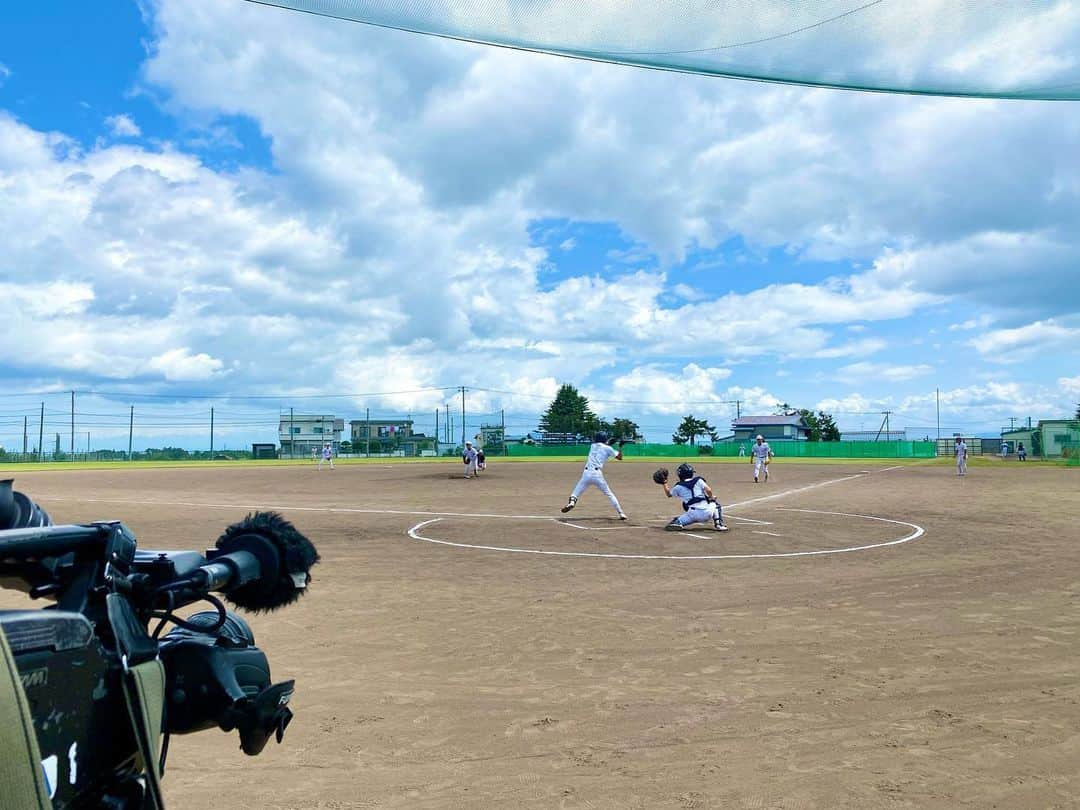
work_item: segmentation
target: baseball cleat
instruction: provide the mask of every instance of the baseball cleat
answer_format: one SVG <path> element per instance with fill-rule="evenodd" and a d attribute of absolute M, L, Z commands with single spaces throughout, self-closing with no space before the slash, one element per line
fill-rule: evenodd
<path fill-rule="evenodd" d="M 630 518 L 624 513 L 620 512 L 618 515 L 618 519 L 621 521 L 626 521 Z"/>
<path fill-rule="evenodd" d="M 674 521 L 672 521 L 663 528 L 668 531 L 681 531 L 685 528 L 678 523 Z"/>
<path fill-rule="evenodd" d="M 714 524 L 714 529 L 719 532 L 725 532 L 729 530 L 729 527 L 722 523 L 718 523 Z"/>
<path fill-rule="evenodd" d="M 561 510 L 562 513 L 566 513 L 570 511 L 575 507 L 576 503 L 576 499 L 570 498 L 568 502 Z"/>

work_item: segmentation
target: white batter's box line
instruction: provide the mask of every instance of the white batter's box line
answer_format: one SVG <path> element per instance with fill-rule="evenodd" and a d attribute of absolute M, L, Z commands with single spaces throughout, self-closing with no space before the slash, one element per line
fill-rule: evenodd
<path fill-rule="evenodd" d="M 783 535 L 778 533 L 768 531 L 756 530 L 751 530 L 756 534 L 766 535 L 776 537 L 783 537 Z"/>
<path fill-rule="evenodd" d="M 725 520 L 730 517 L 730 519 L 739 521 L 755 525 L 773 525 L 772 522 L 738 516 L 739 515 L 725 515 Z"/>

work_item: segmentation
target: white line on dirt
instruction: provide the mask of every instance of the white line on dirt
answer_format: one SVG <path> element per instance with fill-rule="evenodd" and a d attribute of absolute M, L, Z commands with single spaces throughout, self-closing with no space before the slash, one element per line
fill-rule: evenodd
<path fill-rule="evenodd" d="M 778 533 L 758 530 L 754 530 L 753 533 L 772 536 L 775 537 L 782 537 L 783 535 Z"/>
<path fill-rule="evenodd" d="M 419 531 L 444 519 L 436 518 L 418 523 L 407 531 L 408 536 L 416 540 L 435 544 L 468 549 L 552 556 L 654 560 L 674 560 L 678 561 L 736 559 L 784 558 L 827 555 L 867 550 L 902 544 L 921 537 L 925 532 L 923 528 L 913 523 L 874 516 L 801 509 L 792 511 L 798 511 L 867 519 L 909 527 L 913 531 L 901 538 L 884 542 L 851 547 L 805 551 L 749 554 L 683 555 L 662 555 L 559 551 L 492 546 L 462 543 L 423 536 Z"/>

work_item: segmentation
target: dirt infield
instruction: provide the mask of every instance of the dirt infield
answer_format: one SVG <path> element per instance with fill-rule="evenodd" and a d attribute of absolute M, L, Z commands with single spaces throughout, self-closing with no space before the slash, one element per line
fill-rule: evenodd
<path fill-rule="evenodd" d="M 297 466 L 18 473 L 16 485 L 65 523 L 119 517 L 151 548 L 203 548 L 249 508 L 278 508 L 315 541 L 322 555 L 311 591 L 298 606 L 250 620 L 278 679 L 297 678 L 296 717 L 282 746 L 271 745 L 259 758 L 244 758 L 234 737 L 211 731 L 173 739 L 164 787 L 171 807 L 382 808 L 1080 808 L 1080 689 L 1076 643 L 1080 620 L 1080 470 L 987 462 L 959 479 L 950 464 L 801 465 L 780 460 L 768 485 L 753 484 L 749 464 L 699 464 L 723 503 L 733 531 L 674 534 L 660 528 L 678 509 L 649 479 L 653 464 L 610 463 L 608 479 L 631 520 L 621 524 L 600 492 L 588 489 L 573 513 L 558 513 L 580 472 L 580 463 L 495 463 L 477 480 L 462 480 L 458 464 L 342 465 L 332 471 Z M 19 595 L 4 593 L 0 607 L 22 606 Z"/>

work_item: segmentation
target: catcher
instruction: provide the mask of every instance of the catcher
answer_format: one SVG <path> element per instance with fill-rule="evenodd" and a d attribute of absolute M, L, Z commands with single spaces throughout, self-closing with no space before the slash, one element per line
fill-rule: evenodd
<path fill-rule="evenodd" d="M 693 467 L 687 463 L 683 463 L 677 469 L 678 482 L 672 487 L 668 486 L 668 471 L 662 468 L 655 471 L 653 475 L 653 481 L 662 486 L 667 497 L 676 497 L 682 500 L 684 513 L 675 517 L 664 527 L 670 531 L 681 531 L 693 524 L 712 522 L 714 530 L 725 533 L 729 529 L 723 522 L 721 505 L 715 500 L 713 492 L 703 477 L 697 475 Z"/>

